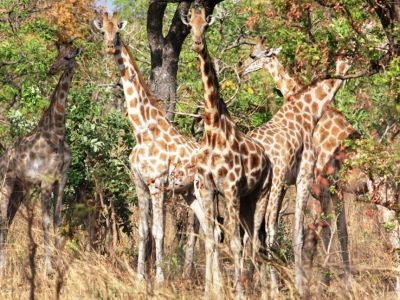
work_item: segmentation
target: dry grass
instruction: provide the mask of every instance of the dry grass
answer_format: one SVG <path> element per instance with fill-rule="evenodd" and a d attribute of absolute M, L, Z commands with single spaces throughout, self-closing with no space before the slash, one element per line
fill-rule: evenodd
<path fill-rule="evenodd" d="M 203 297 L 203 243 L 196 247 L 196 261 L 194 275 L 189 279 L 181 279 L 181 260 L 176 252 L 174 241 L 175 232 L 170 228 L 174 222 L 167 221 L 165 272 L 167 283 L 161 287 L 155 287 L 149 283 L 139 282 L 136 278 L 133 257 L 128 255 L 126 249 L 131 249 L 127 238 L 123 238 L 113 257 L 83 250 L 81 245 L 73 241 L 66 241 L 61 252 L 61 257 L 54 275 L 50 278 L 43 273 L 43 255 L 40 211 L 38 207 L 34 208 L 35 215 L 32 224 L 33 244 L 29 237 L 29 216 L 27 207 L 23 207 L 18 214 L 11 228 L 7 248 L 7 266 L 0 279 L 0 299 L 26 299 L 30 297 L 34 281 L 36 299 L 189 299 Z M 350 246 L 353 278 L 353 299 L 395 299 L 394 288 L 394 256 L 391 252 L 384 230 L 376 217 L 363 213 L 370 205 L 347 201 L 349 231 L 351 242 Z M 335 241 L 332 253 L 332 262 L 330 269 L 333 279 L 330 287 L 323 287 L 317 280 L 321 271 L 321 264 L 325 257 L 320 249 L 314 272 L 312 290 L 317 299 L 340 299 L 348 297 L 341 279 L 342 273 L 339 254 Z M 282 292 L 280 298 L 285 299 L 297 298 L 293 285 L 293 267 L 292 264 L 278 267 L 283 281 Z M 259 299 L 261 294 L 260 281 L 260 274 L 256 273 L 252 281 L 244 280 L 244 284 L 247 288 L 249 299 Z M 225 275 L 232 274 L 233 269 L 227 245 L 222 245 L 221 263 Z M 227 278 L 224 293 L 219 298 L 234 298 Z M 291 226 L 291 216 L 284 220 L 289 229 Z M 37 246 L 36 254 L 32 258 L 32 246 Z M 35 275 L 32 281 L 32 261 L 34 265 Z"/>

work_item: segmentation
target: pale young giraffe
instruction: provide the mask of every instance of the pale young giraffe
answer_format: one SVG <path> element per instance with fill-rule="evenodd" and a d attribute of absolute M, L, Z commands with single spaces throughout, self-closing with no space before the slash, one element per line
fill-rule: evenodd
<path fill-rule="evenodd" d="M 343 151 L 344 151 L 343 142 L 349 138 L 355 138 L 358 134 L 345 118 L 344 115 L 333 107 L 329 106 L 318 122 L 314 130 L 312 137 L 312 143 L 315 154 L 315 164 L 314 171 L 316 183 L 313 185 L 314 195 L 321 201 L 322 211 L 326 217 L 329 215 L 330 205 L 331 199 L 337 216 L 338 235 L 341 247 L 341 254 L 345 270 L 345 277 L 347 285 L 350 286 L 350 265 L 348 251 L 348 237 L 344 206 L 340 200 L 341 194 L 328 189 L 332 184 L 328 184 L 328 178 L 338 174 L 341 166 L 341 162 L 340 158 L 344 158 Z M 285 100 L 289 100 L 291 96 L 303 89 L 305 87 L 289 74 L 279 60 L 277 56 L 280 52 L 281 48 L 267 48 L 265 45 L 265 38 L 260 38 L 252 52 L 241 68 L 240 72 L 243 76 L 263 68 L 267 70 L 273 78 L 277 89 L 280 90 Z M 326 251 L 331 238 L 331 226 L 323 226 L 322 233 L 324 246 Z"/>
<path fill-rule="evenodd" d="M 265 156 L 263 147 L 253 139 L 240 132 L 230 117 L 225 104 L 220 97 L 218 80 L 212 60 L 208 52 L 205 37 L 206 28 L 213 23 L 214 18 L 206 15 L 204 7 L 193 6 L 188 17 L 182 17 L 182 21 L 191 28 L 193 50 L 198 53 L 204 90 L 204 136 L 201 142 L 197 160 L 197 170 L 195 182 L 196 197 L 201 201 L 205 214 L 206 278 L 205 287 L 206 293 L 219 290 L 222 285 L 218 259 L 218 236 L 216 228 L 216 210 L 215 195 L 222 194 L 226 203 L 228 218 L 225 223 L 230 240 L 230 247 L 233 254 L 235 271 L 234 284 L 236 291 L 240 296 L 242 291 L 240 279 L 241 275 L 241 260 L 240 219 L 244 221 L 244 226 L 250 236 L 258 238 L 258 235 L 252 232 L 252 214 L 250 210 L 254 210 L 256 200 L 261 198 L 266 202 L 268 187 L 268 180 L 270 173 L 270 160 Z"/>
<path fill-rule="evenodd" d="M 133 128 L 136 139 L 136 144 L 131 153 L 129 159 L 134 178 L 138 198 L 139 214 L 139 244 L 138 273 L 140 280 L 145 278 L 145 268 L 146 246 L 149 237 L 150 203 L 152 207 L 153 219 L 151 232 L 155 240 L 156 246 L 156 283 L 164 282 L 163 265 L 164 215 L 164 193 L 169 192 L 182 194 L 195 212 L 201 224 L 203 214 L 198 201 L 193 201 L 193 185 L 198 147 L 195 141 L 180 134 L 173 126 L 167 118 L 159 100 L 152 95 L 131 53 L 120 37 L 120 33 L 126 25 L 126 21 L 119 22 L 117 14 L 110 15 L 104 13 L 101 20 L 94 20 L 94 25 L 104 36 L 104 43 L 108 54 L 113 55 L 119 69 L 127 106 L 128 118 Z"/>
<path fill-rule="evenodd" d="M 17 140 L 12 147 L 1 157 L 0 166 L 0 265 L 4 267 L 6 259 L 4 248 L 8 229 L 23 199 L 24 193 L 34 186 L 39 186 L 41 191 L 44 239 L 44 257 L 46 272 L 49 274 L 53 272 L 50 255 L 49 244 L 49 236 L 51 200 L 52 192 L 56 199 L 53 224 L 55 232 L 55 245 L 58 249 L 60 245 L 58 230 L 61 222 L 61 210 L 63 193 L 67 178 L 67 172 L 71 159 L 71 151 L 65 140 L 65 115 L 68 93 L 76 65 L 75 58 L 81 51 L 76 48 L 69 42 L 57 43 L 58 55 L 49 72 L 52 76 L 61 71 L 64 71 L 50 99 L 50 104 L 48 108 L 43 114 L 36 128 L 29 134 Z"/>
<path fill-rule="evenodd" d="M 309 188 L 312 181 L 312 172 L 315 161 L 314 157 L 312 135 L 317 123 L 329 106 L 334 96 L 343 82 L 338 79 L 327 79 L 312 84 L 298 91 L 289 97 L 286 102 L 270 121 L 248 134 L 264 144 L 267 156 L 271 159 L 273 171 L 273 178 L 271 192 L 265 215 L 267 238 L 266 244 L 270 252 L 275 246 L 278 223 L 278 215 L 286 189 L 288 184 L 296 183 L 297 190 L 295 215 L 294 244 L 296 286 L 301 294 L 303 294 L 303 284 L 304 276 L 301 257 L 303 242 L 303 213 L 309 194 Z M 336 75 L 345 74 L 350 67 L 345 59 L 338 59 L 336 66 Z M 261 48 L 256 48 L 252 54 L 254 59 L 265 57 L 271 51 Z M 277 291 L 277 274 L 272 267 L 272 289 Z M 265 214 L 261 209 L 255 216 L 255 221 L 259 220 L 259 214 Z"/>

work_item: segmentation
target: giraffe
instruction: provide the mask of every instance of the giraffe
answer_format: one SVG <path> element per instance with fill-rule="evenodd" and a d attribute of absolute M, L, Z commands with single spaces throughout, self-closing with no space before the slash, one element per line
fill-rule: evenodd
<path fill-rule="evenodd" d="M 295 215 L 294 242 L 295 266 L 296 286 L 301 294 L 303 294 L 303 288 L 304 274 L 302 268 L 301 252 L 303 243 L 303 213 L 309 194 L 309 187 L 312 180 L 312 172 L 315 159 L 314 158 L 312 135 L 318 121 L 329 106 L 331 101 L 343 82 L 338 79 L 328 79 L 315 82 L 310 85 L 290 94 L 292 88 L 288 88 L 289 96 L 284 104 L 269 122 L 250 132 L 249 135 L 262 143 L 268 156 L 271 160 L 273 167 L 273 178 L 271 192 L 265 214 L 267 238 L 266 242 L 269 252 L 274 248 L 277 231 L 279 210 L 288 184 L 296 184 L 297 189 Z M 336 65 L 336 75 L 345 74 L 350 67 L 346 59 L 338 58 Z M 254 60 L 267 56 L 270 51 L 260 47 L 256 47 L 252 54 Z M 271 267 L 272 289 L 277 293 L 277 274 Z M 256 214 L 264 214 L 263 209 Z"/>
<path fill-rule="evenodd" d="M 5 246 L 8 229 L 23 199 L 23 195 L 30 187 L 39 186 L 41 191 L 44 239 L 44 254 L 45 270 L 50 275 L 53 271 L 50 257 L 49 242 L 50 212 L 51 206 L 50 200 L 53 192 L 56 199 L 53 224 L 55 233 L 55 246 L 59 249 L 60 243 L 58 230 L 61 222 L 61 210 L 63 193 L 67 178 L 67 173 L 71 158 L 70 146 L 65 142 L 65 114 L 68 93 L 76 66 L 75 58 L 79 55 L 81 50 L 73 46 L 72 42 L 57 42 L 58 56 L 49 70 L 49 75 L 54 75 L 63 70 L 63 72 L 57 85 L 50 99 L 50 105 L 44 112 L 38 124 L 32 132 L 16 141 L 12 147 L 1 157 L 0 164 L 0 254 L 0 265 L 4 267 L 6 258 L 5 253 Z"/>
<path fill-rule="evenodd" d="M 192 6 L 189 16 L 182 16 L 183 23 L 191 27 L 192 41 L 192 48 L 199 55 L 201 75 L 204 88 L 204 133 L 197 159 L 197 169 L 195 181 L 195 191 L 197 199 L 201 201 L 205 215 L 206 278 L 205 287 L 206 294 L 210 292 L 210 288 L 219 290 L 222 283 L 218 261 L 218 250 L 216 246 L 218 242 L 218 230 L 214 228 L 216 222 L 215 195 L 222 195 L 226 203 L 228 214 L 226 229 L 230 236 L 230 247 L 233 254 L 235 271 L 234 280 L 234 287 L 239 296 L 242 292 L 240 279 L 241 273 L 241 259 L 240 220 L 242 220 L 250 236 L 259 237 L 252 230 L 251 220 L 253 216 L 249 212 L 253 206 L 254 200 L 260 199 L 256 205 L 265 201 L 268 188 L 267 184 L 270 173 L 270 160 L 265 156 L 263 147 L 257 142 L 239 131 L 230 117 L 225 104 L 220 97 L 218 80 L 212 59 L 208 52 L 205 35 L 206 28 L 214 22 L 214 17 L 207 15 L 203 6 Z"/>
<path fill-rule="evenodd" d="M 333 184 L 328 184 L 328 178 L 338 173 L 341 166 L 341 160 L 345 157 L 344 152 L 343 141 L 350 138 L 353 139 L 360 136 L 348 122 L 342 113 L 329 105 L 318 122 L 314 130 L 312 137 L 312 143 L 315 154 L 315 165 L 314 169 L 315 179 L 313 186 L 313 194 L 320 200 L 323 214 L 328 216 L 331 200 L 337 216 L 338 235 L 341 247 L 341 254 L 345 272 L 345 278 L 347 286 L 350 287 L 350 265 L 348 251 L 348 237 L 344 206 L 342 201 L 341 192 L 330 192 L 327 188 Z M 280 90 L 285 100 L 288 101 L 290 97 L 305 87 L 300 83 L 287 72 L 277 57 L 282 48 L 267 48 L 265 45 L 265 38 L 260 38 L 249 57 L 244 63 L 240 70 L 241 75 L 243 76 L 263 68 L 267 70 L 273 78 L 277 89 Z M 322 231 L 322 239 L 326 251 L 331 237 L 331 226 L 323 226 Z"/>
<path fill-rule="evenodd" d="M 133 174 L 138 197 L 139 217 L 139 242 L 138 273 L 139 279 L 145 279 L 145 271 L 146 245 L 149 235 L 150 203 L 152 207 L 153 219 L 151 232 L 155 240 L 156 248 L 156 283 L 161 284 L 165 280 L 162 268 L 164 232 L 164 193 L 169 192 L 183 195 L 185 199 L 193 210 L 202 225 L 203 214 L 199 202 L 194 199 L 193 186 L 198 147 L 195 141 L 180 134 L 173 126 L 167 118 L 159 100 L 152 95 L 131 53 L 120 37 L 120 32 L 126 27 L 127 21 L 120 21 L 116 13 L 109 15 L 106 11 L 100 19 L 94 20 L 93 25 L 104 35 L 104 43 L 107 53 L 113 56 L 118 67 L 120 74 L 127 106 L 128 118 L 133 128 L 136 140 L 136 144 L 129 157 L 130 166 Z"/>

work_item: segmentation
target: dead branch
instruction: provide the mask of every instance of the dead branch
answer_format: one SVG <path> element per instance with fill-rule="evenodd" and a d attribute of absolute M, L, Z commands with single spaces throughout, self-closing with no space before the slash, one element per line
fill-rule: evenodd
<path fill-rule="evenodd" d="M 177 115 L 181 115 L 195 118 L 198 118 L 203 117 L 199 114 L 188 113 L 175 111 L 174 113 Z"/>
<path fill-rule="evenodd" d="M 380 71 L 376 70 L 373 70 L 375 71 L 363 72 L 354 74 L 344 75 L 327 75 L 325 79 L 342 79 L 340 80 L 354 79 L 364 77 L 369 77 L 374 75 L 378 73 Z"/>

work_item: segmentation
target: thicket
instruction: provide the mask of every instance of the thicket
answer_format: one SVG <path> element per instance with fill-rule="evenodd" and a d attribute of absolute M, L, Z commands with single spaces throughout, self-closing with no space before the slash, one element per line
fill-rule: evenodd
<path fill-rule="evenodd" d="M 395 2 L 375 0 L 309 1 L 278 0 L 274 1 L 255 0 L 230 1 L 220 1 L 214 13 L 218 21 L 208 29 L 207 42 L 218 71 L 222 94 L 235 121 L 244 132 L 256 127 L 269 120 L 283 102 L 282 96 L 275 88 L 271 77 L 265 72 L 257 72 L 244 81 L 238 77 L 237 66 L 248 57 L 251 45 L 258 35 L 266 36 L 266 44 L 272 47 L 282 47 L 280 58 L 285 66 L 304 84 L 333 73 L 334 65 L 333 56 L 341 49 L 355 52 L 351 72 L 356 78 L 348 80 L 335 99 L 335 105 L 363 136 L 354 147 L 362 148 L 362 154 L 356 163 L 371 173 L 386 177 L 394 184 L 400 182 L 399 172 L 400 148 L 400 70 L 399 43 L 400 39 L 399 10 Z M 64 233 L 73 236 L 79 230 L 93 226 L 97 229 L 90 241 L 93 247 L 107 250 L 108 243 L 114 243 L 119 231 L 130 234 L 132 225 L 130 218 L 131 209 L 136 203 L 135 189 L 130 177 L 128 156 L 135 143 L 131 129 L 125 116 L 124 98 L 118 83 L 118 75 L 114 61 L 104 53 L 101 39 L 92 32 L 91 21 L 95 16 L 94 2 L 89 0 L 72 0 L 64 1 L 2 0 L 0 6 L 0 152 L 12 145 L 13 141 L 33 129 L 48 103 L 48 97 L 56 85 L 59 76 L 50 77 L 46 71 L 57 53 L 54 44 L 59 35 L 70 38 L 76 38 L 75 43 L 84 49 L 78 60 L 78 67 L 68 99 L 67 120 L 67 140 L 71 146 L 73 155 L 64 200 Z M 203 88 L 201 84 L 197 56 L 191 49 L 190 38 L 186 38 L 180 53 L 174 122 L 182 133 L 201 137 L 201 109 L 203 101 Z M 145 78 L 149 78 L 151 73 L 150 54 L 146 31 L 147 13 L 150 1 L 115 0 L 114 5 L 130 23 L 122 37 L 137 60 Z M 191 1 L 169 2 L 163 15 L 163 35 L 167 33 L 178 5 Z"/>

